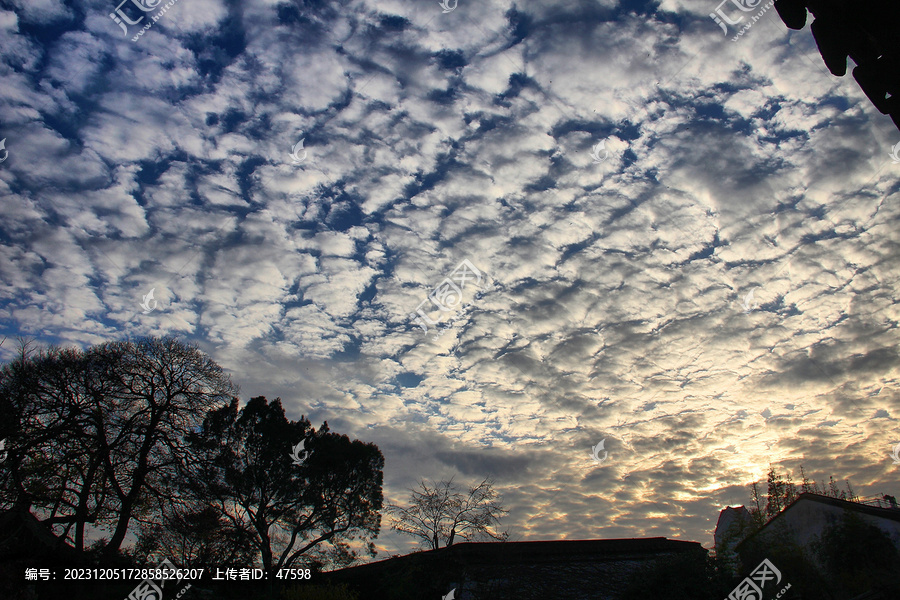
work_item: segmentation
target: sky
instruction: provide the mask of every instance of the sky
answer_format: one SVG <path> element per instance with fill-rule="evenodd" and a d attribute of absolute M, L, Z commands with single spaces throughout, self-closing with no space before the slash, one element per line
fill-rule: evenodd
<path fill-rule="evenodd" d="M 174 335 L 196 344 L 227 370 L 243 397 L 281 397 L 288 414 L 377 445 L 385 455 L 385 502 L 403 503 L 419 479 L 473 483 L 492 476 L 509 513 L 502 522 L 514 541 L 661 536 L 710 544 L 719 509 L 749 502 L 748 486 L 770 469 L 851 483 L 857 495 L 900 494 L 892 448 L 900 443 L 898 388 L 899 201 L 898 129 L 871 105 L 852 78 L 829 74 L 808 29 L 789 31 L 766 3 L 710 0 L 614 1 L 330 0 L 141 0 L 3 0 L 0 4 L 0 139 L 0 335 L 78 347 L 146 335 Z M 388 530 L 387 519 L 377 543 L 381 556 L 413 550 L 416 542 Z M 721 27 L 709 16 L 718 9 L 738 24 Z M 0 359 L 11 359 L 15 344 L 0 346 Z"/>

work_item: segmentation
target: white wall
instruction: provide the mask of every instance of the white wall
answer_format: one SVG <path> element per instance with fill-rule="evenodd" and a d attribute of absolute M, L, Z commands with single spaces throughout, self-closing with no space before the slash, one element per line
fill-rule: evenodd
<path fill-rule="evenodd" d="M 781 522 L 775 531 L 786 526 L 795 540 L 803 546 L 807 546 L 819 536 L 827 525 L 840 520 L 843 516 L 845 508 L 830 505 L 805 498 L 800 500 L 778 518 Z M 895 545 L 900 549 L 900 522 L 869 515 L 859 511 L 852 511 L 866 522 L 880 527 L 892 540 Z"/>

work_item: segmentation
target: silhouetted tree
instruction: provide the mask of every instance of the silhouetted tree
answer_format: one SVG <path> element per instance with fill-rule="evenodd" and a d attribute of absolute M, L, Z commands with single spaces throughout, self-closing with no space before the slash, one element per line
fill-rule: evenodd
<path fill-rule="evenodd" d="M 804 470 L 801 465 L 801 476 L 802 480 L 799 492 L 789 473 L 785 476 L 779 475 L 772 466 L 767 475 L 767 491 L 765 504 L 762 503 L 758 486 L 755 481 L 750 485 L 751 503 L 749 508 L 752 524 L 752 530 L 758 530 L 769 520 L 778 514 L 798 498 L 800 493 L 813 493 L 846 500 L 858 499 L 853 491 L 849 479 L 845 481 L 847 491 L 841 490 L 831 476 L 829 480 L 828 488 L 821 487 L 813 480 L 808 479 Z"/>
<path fill-rule="evenodd" d="M 827 585 L 823 582 L 821 570 L 817 566 L 808 552 L 787 532 L 779 529 L 764 538 L 755 537 L 744 542 L 740 549 L 742 568 L 731 582 L 735 586 L 755 569 L 764 559 L 768 559 L 782 573 L 782 580 L 776 585 L 773 580 L 764 591 L 764 598 L 771 598 L 790 582 L 791 587 L 785 595 L 781 596 L 782 600 L 792 600 L 802 598 L 819 598 L 831 600 L 837 600 L 830 592 Z"/>
<path fill-rule="evenodd" d="M 813 546 L 815 552 L 823 568 L 824 579 L 835 592 L 837 597 L 846 598 L 870 591 L 881 592 L 885 598 L 900 598 L 900 554 L 888 535 L 880 528 L 864 520 L 857 514 L 845 510 L 841 518 L 828 525 Z"/>
<path fill-rule="evenodd" d="M 803 493 L 814 493 L 821 494 L 815 481 L 810 481 L 807 477 L 804 470 L 801 464 L 801 478 L 802 476 L 801 491 Z"/>
<path fill-rule="evenodd" d="M 84 350 L 54 348 L 22 354 L 0 369 L 0 405 L 8 417 L 3 424 L 12 426 L 12 452 L 0 475 L 0 506 L 30 511 L 83 551 L 87 526 L 104 527 L 111 532 L 99 553 L 107 559 L 117 554 L 133 520 L 148 517 L 155 507 L 172 500 L 168 488 L 182 464 L 190 461 L 184 437 L 201 423 L 205 408 L 221 405 L 237 391 L 222 369 L 196 348 L 172 338 L 148 338 L 132 341 L 107 343 Z"/>
<path fill-rule="evenodd" d="M 422 544 L 433 549 L 452 545 L 458 536 L 468 541 L 476 539 L 491 539 L 505 541 L 508 537 L 508 532 L 496 532 L 501 517 L 508 512 L 499 501 L 499 495 L 493 488 L 493 481 L 489 479 L 469 488 L 465 494 L 458 491 L 451 480 L 430 485 L 420 480 L 419 489 L 411 489 L 410 507 L 389 506 L 388 510 L 394 517 L 393 530 L 418 538 Z"/>
<path fill-rule="evenodd" d="M 751 485 L 751 496 L 753 503 L 749 510 L 751 516 L 752 526 L 754 530 L 757 530 L 765 524 L 766 518 L 762 506 L 757 482 L 753 482 Z"/>
<path fill-rule="evenodd" d="M 373 539 L 379 534 L 384 459 L 377 446 L 330 432 L 326 422 L 317 432 L 303 416 L 299 421 L 287 421 L 279 398 L 268 403 L 265 397 L 254 397 L 239 411 L 236 399 L 228 406 L 209 413 L 200 428 L 191 437 L 195 460 L 181 477 L 185 493 L 201 504 L 212 508 L 236 530 L 243 532 L 249 537 L 263 567 L 269 569 L 292 566 L 301 557 L 312 563 L 348 564 L 357 559 L 358 552 L 350 547 L 356 542 L 363 543 L 369 555 L 374 555 Z M 297 465 L 291 457 L 291 451 L 302 439 L 307 453 Z"/>
<path fill-rule="evenodd" d="M 749 539 L 741 544 L 739 551 L 744 571 L 735 584 L 766 557 L 778 567 L 792 585 L 791 589 L 782 599 L 816 597 L 835 600 L 858 595 L 867 590 L 866 581 L 896 581 L 897 575 L 888 575 L 891 569 L 900 574 L 896 548 L 879 528 L 865 524 L 858 516 L 848 512 L 839 525 L 830 525 L 817 543 L 804 548 L 787 529 L 784 522 L 772 522 L 764 536 L 748 537 L 797 498 L 789 476 L 784 478 L 771 468 L 767 477 L 767 499 L 765 510 L 761 510 L 757 483 L 751 484 L 751 495 L 755 506 L 749 507 L 752 517 L 750 528 L 742 533 L 741 537 Z M 814 480 L 810 480 L 801 465 L 801 481 L 800 492 L 813 493 L 846 500 L 857 499 L 850 482 L 846 481 L 846 491 L 841 490 L 832 476 L 827 486 L 819 486 Z M 886 597 L 900 596 L 891 588 L 882 586 L 881 590 L 890 592 Z M 722 565 L 734 558 L 723 552 Z"/>
<path fill-rule="evenodd" d="M 749 519 L 742 513 L 731 523 L 726 531 L 722 532 L 717 529 L 716 534 L 720 537 L 715 549 L 715 559 L 716 568 L 724 573 L 731 574 L 736 573 L 740 567 L 740 560 L 735 550 L 736 545 L 761 527 L 754 519 L 751 512 Z"/>
<path fill-rule="evenodd" d="M 132 515 L 139 520 L 153 509 L 171 501 L 170 489 L 183 466 L 194 460 L 185 438 L 201 424 L 206 411 L 224 405 L 239 391 L 220 366 L 195 347 L 171 338 L 146 338 L 133 342 L 119 342 L 99 347 L 101 353 L 107 346 L 111 351 L 120 353 L 120 374 L 126 393 L 110 397 L 95 413 L 100 453 L 105 463 L 116 502 L 116 525 L 104 552 L 108 557 L 117 552 L 125 538 Z"/>
<path fill-rule="evenodd" d="M 144 558 L 155 555 L 167 558 L 180 567 L 220 566 L 252 566 L 255 552 L 250 537 L 241 529 L 236 528 L 227 520 L 218 515 L 217 511 L 210 507 L 184 512 L 173 506 L 163 515 L 162 522 L 149 524 L 142 527 L 134 552 L 135 557 Z"/>
<path fill-rule="evenodd" d="M 104 461 L 99 453 L 95 428 L 90 416 L 94 396 L 102 396 L 112 380 L 108 367 L 113 360 L 97 354 L 89 355 L 77 350 L 54 348 L 26 352 L 24 344 L 19 356 L 0 370 L 0 401 L 7 416 L 2 425 L 11 428 L 9 455 L 0 476 L 0 502 L 5 507 L 31 512 L 61 535 L 70 539 L 77 549 L 83 549 L 86 523 L 110 525 L 114 514 Z"/>
<path fill-rule="evenodd" d="M 795 501 L 799 495 L 797 488 L 793 481 L 791 474 L 788 472 L 785 477 L 784 482 L 784 506 L 786 507 Z"/>
<path fill-rule="evenodd" d="M 786 493 L 785 492 L 785 483 L 781 476 L 780 477 L 771 466 L 767 476 L 767 500 L 765 510 L 767 518 L 770 518 L 785 508 Z"/>

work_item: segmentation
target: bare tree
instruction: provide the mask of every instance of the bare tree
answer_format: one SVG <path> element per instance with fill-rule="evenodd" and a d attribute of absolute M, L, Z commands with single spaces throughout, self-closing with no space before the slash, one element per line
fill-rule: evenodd
<path fill-rule="evenodd" d="M 507 512 L 500 502 L 499 495 L 493 488 L 493 481 L 489 478 L 461 493 L 451 480 L 428 484 L 421 480 L 418 489 L 411 489 L 410 507 L 405 508 L 391 504 L 386 510 L 395 518 L 391 529 L 420 539 L 422 544 L 433 549 L 452 545 L 457 537 L 470 541 L 479 539 L 508 540 L 508 532 L 496 530 L 501 518 Z"/>
<path fill-rule="evenodd" d="M 6 417 L 0 424 L 0 433 L 12 440 L 12 451 L 0 474 L 0 508 L 13 507 L 30 512 L 77 548 L 83 551 L 87 526 L 106 528 L 112 535 L 101 548 L 106 557 L 117 553 L 128 532 L 131 522 L 154 516 L 153 506 L 176 502 L 168 490 L 181 465 L 191 460 L 184 438 L 201 424 L 206 410 L 226 404 L 238 390 L 221 368 L 195 347 L 170 338 L 146 338 L 135 341 L 107 343 L 84 350 L 52 348 L 34 352 L 27 343 L 20 343 L 19 357 L 0 368 L 0 409 Z"/>
<path fill-rule="evenodd" d="M 771 518 L 783 510 L 786 506 L 786 498 L 785 483 L 783 477 L 779 474 L 771 466 L 767 476 L 767 500 L 765 510 L 767 518 Z"/>
<path fill-rule="evenodd" d="M 104 396 L 103 390 L 110 381 L 97 356 L 89 357 L 79 350 L 54 348 L 33 352 L 20 340 L 19 356 L 0 370 L 0 406 L 8 417 L 0 426 L 4 429 L 11 427 L 14 452 L 0 479 L 0 507 L 12 506 L 32 513 L 62 536 L 70 539 L 78 550 L 83 549 L 85 524 L 108 525 L 111 514 L 108 483 L 90 417 L 92 398 Z"/>

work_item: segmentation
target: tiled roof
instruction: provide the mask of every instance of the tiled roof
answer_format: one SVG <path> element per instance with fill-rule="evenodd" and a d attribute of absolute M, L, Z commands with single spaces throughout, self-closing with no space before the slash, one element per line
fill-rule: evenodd
<path fill-rule="evenodd" d="M 613 559 L 629 556 L 696 551 L 704 550 L 699 542 L 672 540 L 662 537 L 646 538 L 504 542 L 466 542 L 439 549 L 413 553 L 332 572 L 354 576 L 375 571 L 388 566 L 395 566 L 403 562 L 447 562 L 451 560 L 462 560 L 466 562 L 500 564 L 527 562 L 552 562 L 558 560 L 572 561 L 582 558 L 594 560 Z"/>

